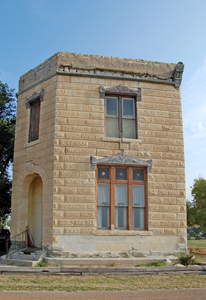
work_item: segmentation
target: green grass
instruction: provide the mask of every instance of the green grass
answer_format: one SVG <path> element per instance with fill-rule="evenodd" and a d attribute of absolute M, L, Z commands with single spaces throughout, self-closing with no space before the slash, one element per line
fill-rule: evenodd
<path fill-rule="evenodd" d="M 206 247 L 206 240 L 188 240 L 188 247 Z"/>
<path fill-rule="evenodd" d="M 65 291 L 69 292 L 82 291 L 118 291 L 125 290 L 164 289 L 173 289 L 196 288 L 206 288 L 206 276 L 203 276 L 195 274 L 176 274 L 172 275 L 164 274 L 165 275 L 141 276 L 117 276 L 113 275 L 103 276 L 95 276 L 91 275 L 85 276 L 61 276 L 49 275 L 45 276 L 41 275 L 31 276 L 0 275 L 0 291 L 7 290 L 44 291 Z"/>
<path fill-rule="evenodd" d="M 196 254 L 195 252 L 194 256 L 195 255 L 197 261 L 202 264 L 206 264 L 206 255 L 202 254 Z"/>
<path fill-rule="evenodd" d="M 165 267 L 166 265 L 166 263 L 162 261 L 155 261 L 153 262 L 152 262 L 148 264 L 139 264 L 138 267 Z"/>
<path fill-rule="evenodd" d="M 49 267 L 49 264 L 46 262 L 38 262 L 36 266 L 39 267 Z"/>

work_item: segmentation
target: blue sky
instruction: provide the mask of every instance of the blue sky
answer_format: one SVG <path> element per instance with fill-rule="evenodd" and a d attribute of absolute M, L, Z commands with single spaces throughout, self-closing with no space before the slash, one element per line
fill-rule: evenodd
<path fill-rule="evenodd" d="M 61 51 L 108 56 L 143 59 L 162 62 L 175 63 L 181 61 L 186 64 L 181 87 L 182 95 L 185 147 L 187 191 L 187 197 L 190 198 L 190 188 L 194 179 L 201 175 L 206 178 L 206 59 L 206 0 L 200 0 L 81 0 L 0 0 L 0 23 L 1 29 L 0 58 L 0 80 L 18 91 L 18 81 L 20 76 L 36 66 L 55 53 Z"/>

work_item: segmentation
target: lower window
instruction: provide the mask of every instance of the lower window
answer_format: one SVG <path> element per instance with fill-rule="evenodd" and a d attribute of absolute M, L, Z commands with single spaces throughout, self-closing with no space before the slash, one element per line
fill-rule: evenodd
<path fill-rule="evenodd" d="M 97 225 L 98 229 L 108 229 L 113 228 L 125 230 L 140 229 L 146 229 L 147 219 L 146 191 L 146 168 L 119 167 L 113 166 L 99 166 L 97 172 L 97 185 L 98 189 L 97 196 Z"/>

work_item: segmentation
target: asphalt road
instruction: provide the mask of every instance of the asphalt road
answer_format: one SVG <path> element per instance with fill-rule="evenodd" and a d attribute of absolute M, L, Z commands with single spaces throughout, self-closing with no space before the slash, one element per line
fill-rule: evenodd
<path fill-rule="evenodd" d="M 133 291 L 109 292 L 80 292 L 76 293 L 62 292 L 33 292 L 15 291 L 9 292 L 6 291 L 0 292 L 0 300 L 37 300 L 41 299 L 46 300 L 63 300 L 67 299 L 72 300 L 140 300 L 138 299 L 145 300 L 202 300 L 206 300 L 206 288 L 204 289 L 195 289 L 173 290 L 161 290 Z"/>

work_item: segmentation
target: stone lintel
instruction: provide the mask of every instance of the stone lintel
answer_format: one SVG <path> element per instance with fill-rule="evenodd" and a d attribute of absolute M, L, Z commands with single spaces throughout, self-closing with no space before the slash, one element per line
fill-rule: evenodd
<path fill-rule="evenodd" d="M 91 161 L 92 169 L 96 171 L 97 165 L 119 165 L 124 166 L 143 167 L 147 167 L 147 172 L 151 172 L 152 166 L 152 161 L 151 159 L 147 161 L 130 156 L 121 151 L 119 154 L 102 158 L 98 158 L 94 156 L 91 156 Z"/>

